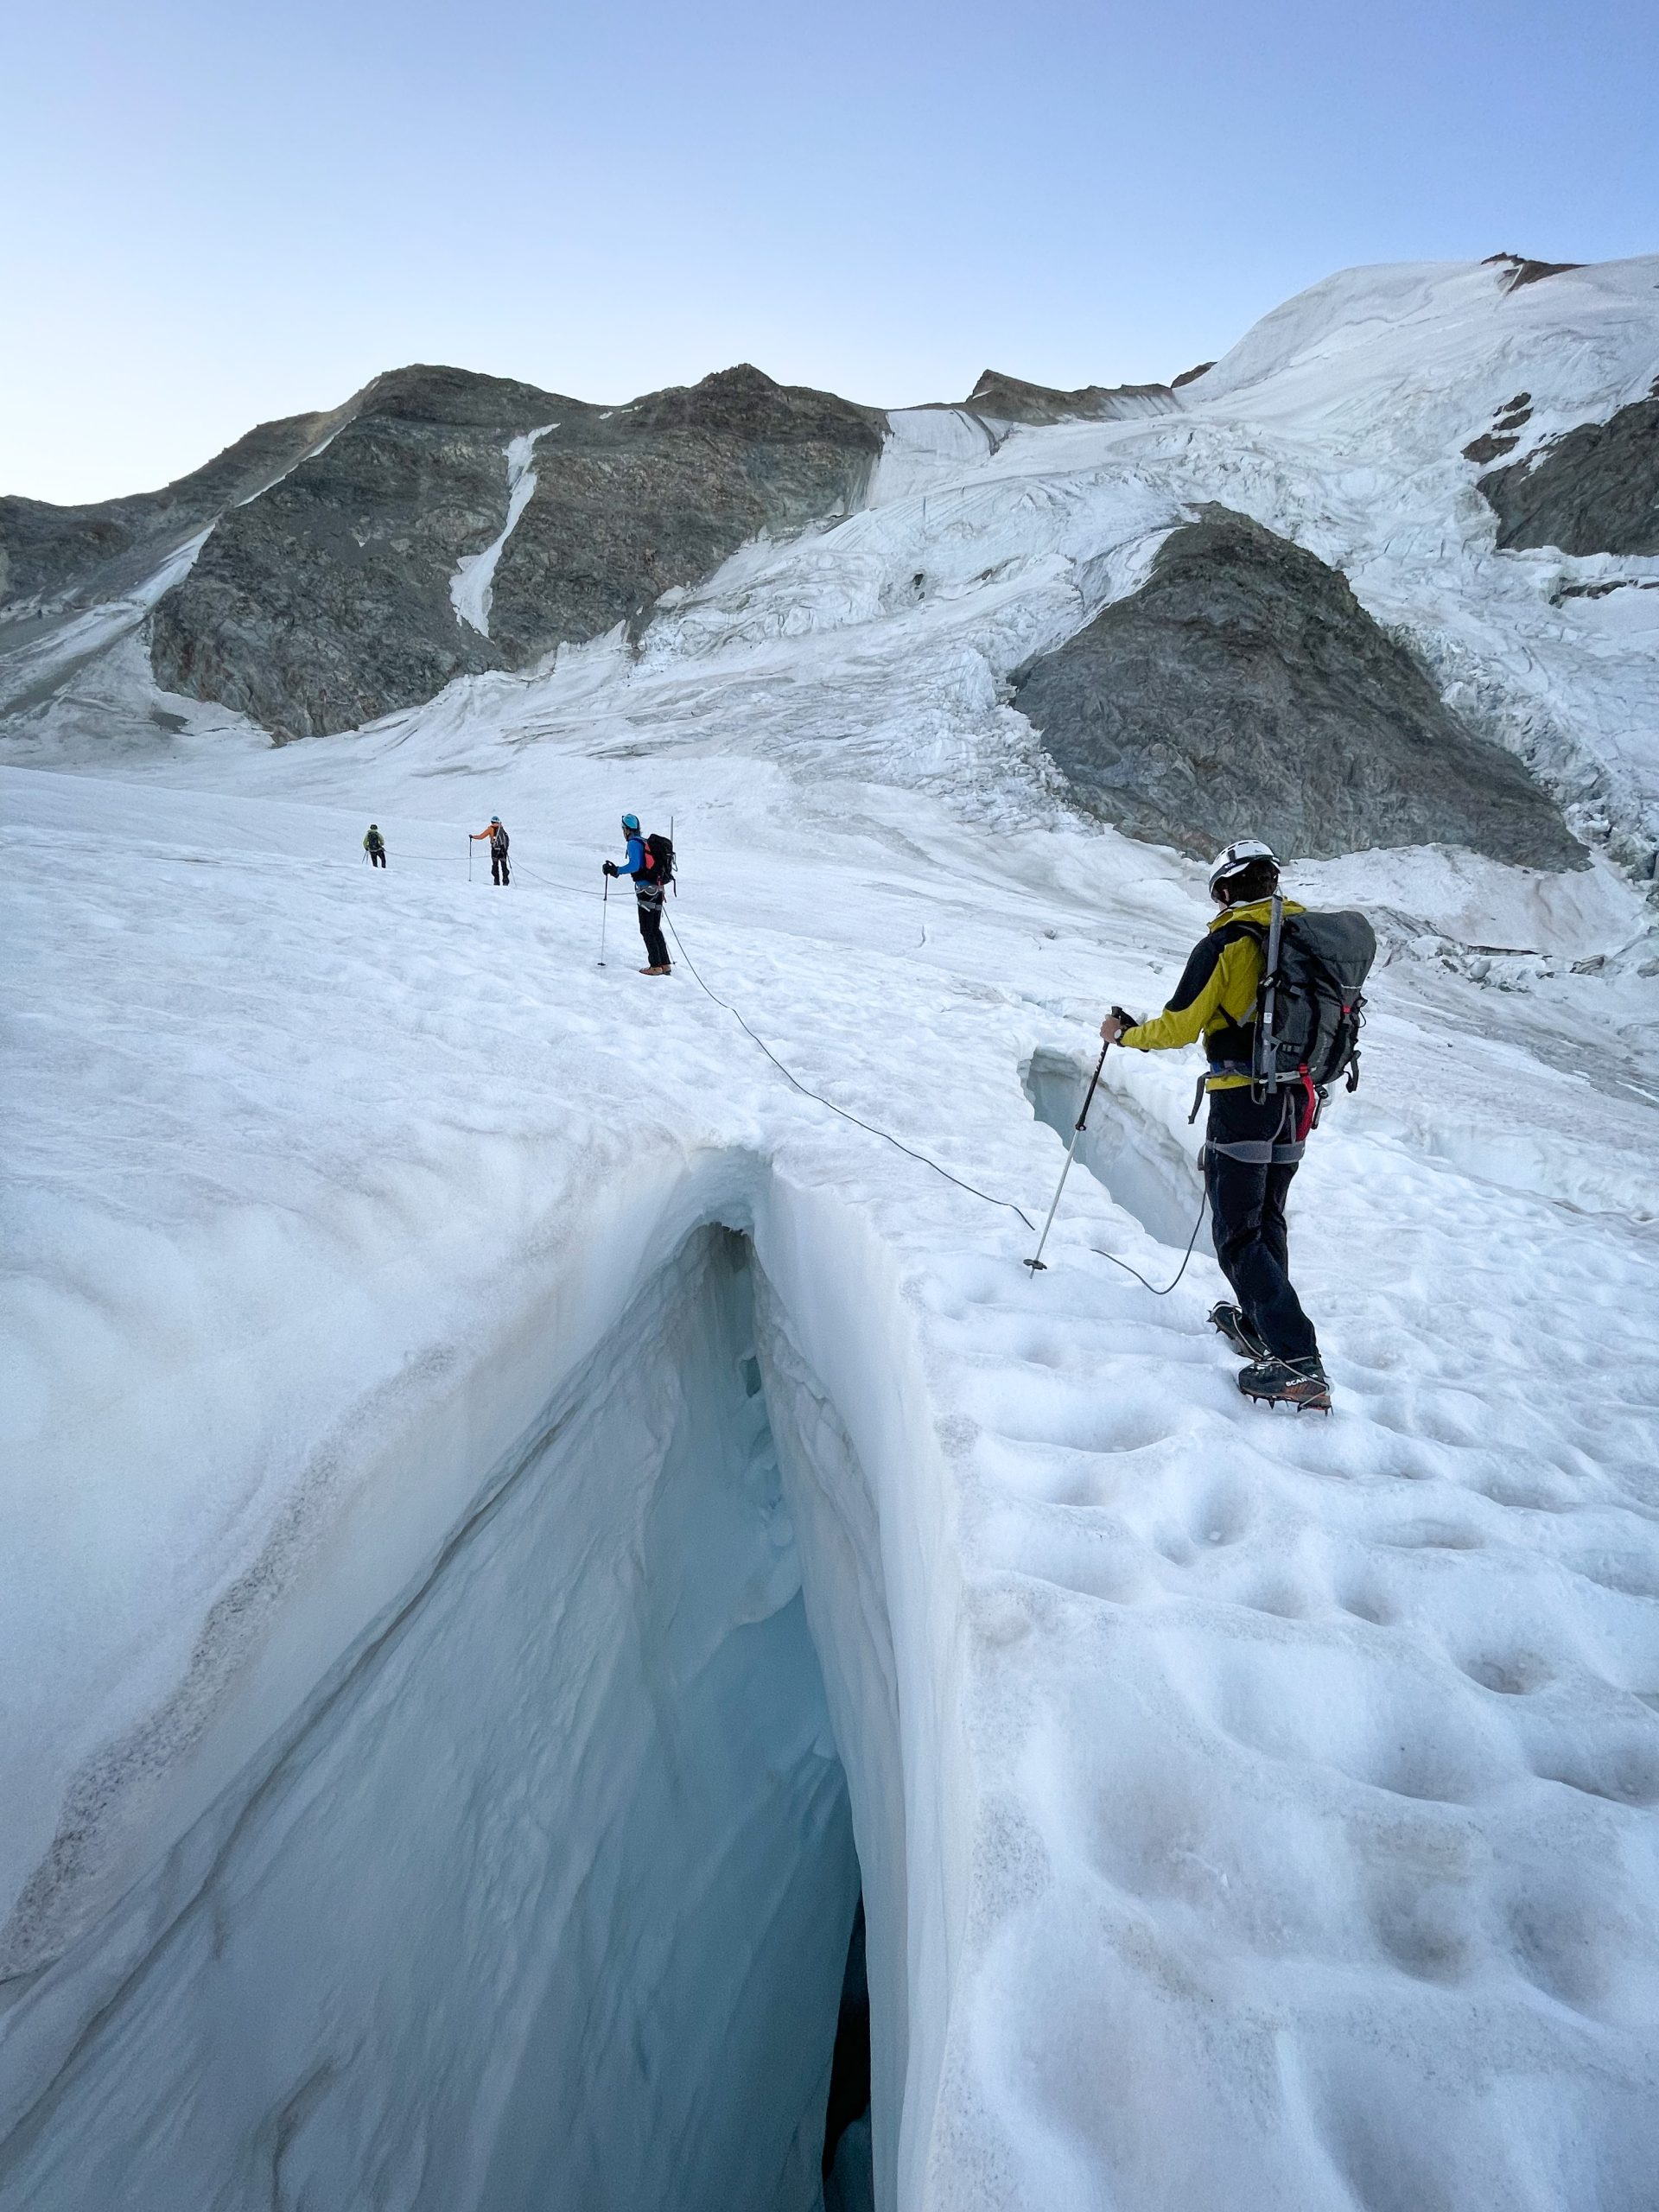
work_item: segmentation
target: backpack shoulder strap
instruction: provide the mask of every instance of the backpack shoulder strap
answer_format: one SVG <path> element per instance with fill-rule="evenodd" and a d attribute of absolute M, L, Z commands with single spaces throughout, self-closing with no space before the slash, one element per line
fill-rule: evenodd
<path fill-rule="evenodd" d="M 1224 947 L 1228 944 L 1244 938 L 1252 938 L 1265 946 L 1267 933 L 1262 924 L 1242 918 L 1225 923 L 1222 928 L 1213 933 L 1216 941 Z"/>

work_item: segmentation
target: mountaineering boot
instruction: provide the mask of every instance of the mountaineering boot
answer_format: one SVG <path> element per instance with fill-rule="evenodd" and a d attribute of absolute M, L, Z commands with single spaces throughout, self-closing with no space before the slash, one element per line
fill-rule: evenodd
<path fill-rule="evenodd" d="M 1331 1389 L 1319 1358 L 1313 1356 L 1288 1361 L 1270 1354 L 1243 1368 L 1237 1377 L 1238 1388 L 1249 1398 L 1272 1405 L 1287 1403 L 1300 1410 L 1315 1409 L 1328 1414 L 1332 1408 Z"/>
<path fill-rule="evenodd" d="M 664 976 L 671 974 L 671 967 L 667 964 L 658 966 L 648 966 L 639 970 L 642 975 L 652 976 Z"/>
<path fill-rule="evenodd" d="M 1212 1307 L 1208 1317 L 1211 1325 L 1239 1352 L 1252 1362 L 1258 1362 L 1268 1357 L 1269 1348 L 1236 1305 L 1224 1300 Z"/>

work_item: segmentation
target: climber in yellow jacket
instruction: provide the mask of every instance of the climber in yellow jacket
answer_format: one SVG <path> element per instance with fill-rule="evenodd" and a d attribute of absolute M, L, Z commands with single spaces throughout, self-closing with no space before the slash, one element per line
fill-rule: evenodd
<path fill-rule="evenodd" d="M 1272 899 L 1279 885 L 1279 865 L 1268 845 L 1241 839 L 1217 857 L 1209 885 L 1220 909 L 1193 951 L 1163 1013 L 1145 1022 L 1126 1024 L 1112 1014 L 1101 1026 L 1102 1039 L 1131 1050 L 1163 1051 L 1203 1040 L 1208 1065 L 1209 1116 L 1204 1158 L 1217 1256 L 1237 1301 L 1213 1307 L 1211 1321 L 1250 1362 L 1238 1380 L 1246 1395 L 1328 1410 L 1331 1395 L 1315 1333 L 1288 1275 L 1286 1203 L 1316 1106 L 1312 1086 L 1252 1096 L 1255 1021 Z M 1287 918 L 1305 910 L 1286 899 Z"/>

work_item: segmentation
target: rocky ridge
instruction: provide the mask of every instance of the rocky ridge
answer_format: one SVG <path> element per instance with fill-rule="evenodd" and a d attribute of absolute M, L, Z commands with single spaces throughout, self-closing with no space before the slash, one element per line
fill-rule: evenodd
<path fill-rule="evenodd" d="M 128 589 L 228 507 L 268 490 L 346 415 L 343 410 L 301 415 L 258 425 L 199 469 L 157 491 L 79 505 L 61 506 L 19 496 L 0 496 L 0 629 L 67 612 Z"/>
<path fill-rule="evenodd" d="M 855 502 L 880 446 L 884 417 L 827 394 L 779 385 L 747 365 L 613 410 L 461 370 L 417 366 L 380 378 L 359 397 L 346 427 L 268 493 L 226 515 L 188 575 L 158 603 L 152 621 L 152 666 L 166 688 L 238 708 L 283 741 L 337 732 L 429 698 L 456 676 L 524 665 L 559 645 L 584 642 L 624 622 L 637 632 L 664 591 L 697 580 L 761 530 L 790 531 Z M 535 491 L 497 560 L 487 637 L 461 619 L 449 592 L 460 561 L 492 545 L 508 519 L 507 442 L 534 432 Z"/>
<path fill-rule="evenodd" d="M 982 374 L 963 406 L 966 411 L 1000 420 L 1040 427 L 1073 420 L 1111 420 L 1173 410 L 1173 386 L 1159 384 L 1133 385 L 1108 387 L 1093 385 L 1066 391 L 1046 388 L 988 369 Z"/>

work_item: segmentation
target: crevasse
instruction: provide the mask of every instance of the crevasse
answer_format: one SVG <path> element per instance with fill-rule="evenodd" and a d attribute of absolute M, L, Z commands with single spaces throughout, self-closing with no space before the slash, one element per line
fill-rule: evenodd
<path fill-rule="evenodd" d="M 777 1284 L 758 1268 L 747 1233 L 697 1225 L 474 1486 L 461 1521 L 160 1865 L 22 1993 L 10 2020 L 10 2077 L 29 2084 L 0 2142 L 0 2205 L 20 2207 L 306 2205 L 676 2207 L 676 2212 L 814 2212 L 838 1996 L 861 1878 L 868 1916 L 873 2009 L 875 2202 L 894 2204 L 907 2069 L 907 1863 L 899 1674 L 883 1557 L 895 1533 L 810 1346 L 855 1285 L 798 1213 Z M 893 1418 L 890 1383 L 863 1394 L 863 1425 Z"/>

